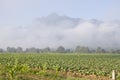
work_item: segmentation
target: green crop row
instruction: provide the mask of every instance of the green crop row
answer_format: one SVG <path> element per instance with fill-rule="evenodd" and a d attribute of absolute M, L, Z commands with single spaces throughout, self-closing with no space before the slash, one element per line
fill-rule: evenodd
<path fill-rule="evenodd" d="M 9 76 L 11 80 L 14 79 L 16 75 L 23 74 L 32 73 L 38 75 L 38 74 L 42 75 L 46 75 L 47 71 L 47 70 L 51 70 L 55 71 L 55 76 L 58 76 L 58 73 L 64 71 L 62 72 L 67 72 L 80 73 L 82 75 L 93 75 L 93 74 L 97 76 L 103 76 L 111 78 L 112 74 L 112 70 L 115 70 L 116 74 L 116 78 L 119 80 L 120 80 L 120 55 L 106 54 L 93 54 L 89 55 L 85 54 L 79 55 L 81 54 L 0 54 L 0 72 L 1 74 L 5 73 Z M 32 71 L 32 69 L 39 70 L 37 71 Z M 4 67 L 5 69 L 2 68 Z"/>

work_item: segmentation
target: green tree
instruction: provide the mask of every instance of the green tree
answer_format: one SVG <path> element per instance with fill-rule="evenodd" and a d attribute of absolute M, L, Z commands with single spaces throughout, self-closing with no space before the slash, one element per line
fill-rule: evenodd
<path fill-rule="evenodd" d="M 60 53 L 62 53 L 66 52 L 64 47 L 63 46 L 59 46 L 56 51 Z"/>
<path fill-rule="evenodd" d="M 75 52 L 80 53 L 90 53 L 90 51 L 88 47 L 84 47 L 83 45 L 83 47 L 79 46 L 77 46 L 75 50 Z"/>
<path fill-rule="evenodd" d="M 97 47 L 96 52 L 97 53 L 105 53 L 106 52 L 105 49 L 100 48 L 102 47 Z"/>

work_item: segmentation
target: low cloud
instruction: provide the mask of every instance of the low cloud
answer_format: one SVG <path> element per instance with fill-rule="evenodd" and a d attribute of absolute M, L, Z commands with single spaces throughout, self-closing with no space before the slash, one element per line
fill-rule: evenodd
<path fill-rule="evenodd" d="M 10 46 L 15 47 L 20 46 L 24 48 L 31 47 L 43 48 L 48 46 L 51 47 L 55 48 L 61 45 L 65 46 L 67 48 L 73 48 L 78 45 L 92 47 L 94 48 L 99 46 L 105 48 L 119 48 L 120 46 L 120 22 L 118 21 L 116 21 L 106 22 L 93 19 L 89 20 L 86 20 L 78 18 L 72 18 L 65 16 L 60 16 L 56 14 L 52 14 L 45 17 L 42 17 L 34 20 L 30 25 L 26 26 L 11 26 L 13 27 L 7 26 L 1 26 L 0 29 L 0 46 L 1 48 L 5 48 L 8 46 Z"/>

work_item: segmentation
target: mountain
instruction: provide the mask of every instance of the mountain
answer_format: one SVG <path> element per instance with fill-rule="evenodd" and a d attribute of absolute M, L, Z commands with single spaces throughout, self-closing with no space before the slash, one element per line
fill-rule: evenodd
<path fill-rule="evenodd" d="M 105 48 L 119 48 L 120 46 L 120 42 L 119 44 L 120 38 L 120 21 L 115 21 L 115 20 L 110 22 L 102 21 L 95 19 L 91 19 L 87 20 L 79 18 L 73 18 L 66 16 L 62 16 L 54 13 L 47 16 L 44 16 L 36 19 L 31 23 L 27 26 L 6 26 L 0 27 L 0 33 L 1 31 L 0 38 L 1 36 L 0 43 L 1 43 L 0 46 L 3 47 L 11 46 L 15 47 L 20 46 L 24 48 L 28 47 L 34 47 L 43 48 L 48 46 L 57 48 L 56 47 L 61 45 L 67 48 L 72 48 L 78 45 L 91 47 L 95 48 L 99 46 Z"/>

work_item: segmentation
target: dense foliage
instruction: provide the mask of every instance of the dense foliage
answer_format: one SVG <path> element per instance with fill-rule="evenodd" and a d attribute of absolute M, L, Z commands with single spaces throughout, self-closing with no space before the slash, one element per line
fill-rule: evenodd
<path fill-rule="evenodd" d="M 72 48 L 68 49 L 70 48 L 66 48 L 63 46 L 59 46 L 56 48 L 52 48 L 48 47 L 44 48 L 40 49 L 42 48 L 37 48 L 33 47 L 24 49 L 26 48 L 23 49 L 22 47 L 8 47 L 5 49 L 0 48 L 0 53 L 113 53 L 120 54 L 120 49 L 116 48 L 118 49 L 112 48 L 105 48 L 99 47 L 93 48 L 85 46 L 76 46 L 76 48 Z"/>
<path fill-rule="evenodd" d="M 20 80 L 28 80 L 24 78 L 24 74 L 26 76 L 31 75 L 36 78 L 32 79 L 28 79 L 31 80 L 38 80 L 41 78 L 40 75 L 43 79 L 44 78 L 43 76 L 48 76 L 51 80 L 53 80 L 53 78 L 56 80 L 62 80 L 62 79 L 66 80 L 68 73 L 74 73 L 73 77 L 81 77 L 81 78 L 88 75 L 93 75 L 106 77 L 109 79 L 111 78 L 111 74 L 112 70 L 115 70 L 116 72 L 116 76 L 118 80 L 120 80 L 120 55 L 116 54 L 117 55 L 109 54 L 56 54 L 58 53 L 54 54 L 51 53 L 47 54 L 12 54 L 8 54 L 3 53 L 5 54 L 0 54 L 0 75 L 3 77 L 0 77 L 1 80 L 19 80 L 20 77 Z M 52 75 L 52 78 L 49 76 L 51 71 L 55 74 Z M 62 72 L 64 72 L 63 76 L 62 73 Z M 56 79 L 56 77 L 58 78 L 60 79 Z M 85 79 L 81 79 L 79 80 L 83 80 Z M 73 78 L 72 80 L 74 80 Z M 105 80 L 104 78 L 103 80 Z M 85 76 L 82 76 L 83 75 Z"/>

